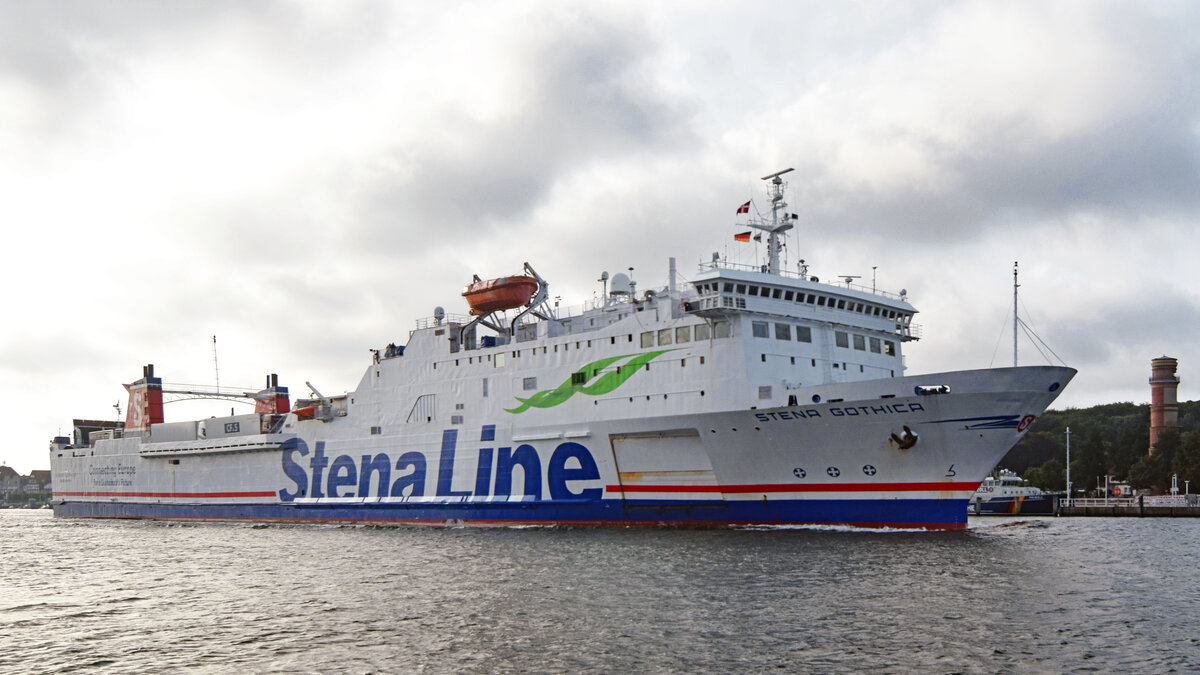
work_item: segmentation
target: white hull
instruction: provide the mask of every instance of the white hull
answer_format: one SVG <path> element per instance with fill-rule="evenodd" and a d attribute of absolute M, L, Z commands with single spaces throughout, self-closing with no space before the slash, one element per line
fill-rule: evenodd
<path fill-rule="evenodd" d="M 982 480 L 1074 373 L 1066 368 L 1032 367 L 951 373 L 841 385 L 835 389 L 842 401 L 751 410 L 631 418 L 562 425 L 491 427 L 481 421 L 398 436 L 357 437 L 334 434 L 336 426 L 313 421 L 297 424 L 296 434 L 261 434 L 222 439 L 154 443 L 136 437 L 100 441 L 86 452 L 66 450 L 55 463 L 56 508 L 65 514 L 122 517 L 283 519 L 353 521 L 614 523 L 776 523 L 813 522 L 955 529 L 966 524 L 966 504 Z M 913 396 L 915 386 L 947 385 L 952 394 Z M 912 448 L 900 449 L 893 437 L 907 428 L 918 437 Z"/>

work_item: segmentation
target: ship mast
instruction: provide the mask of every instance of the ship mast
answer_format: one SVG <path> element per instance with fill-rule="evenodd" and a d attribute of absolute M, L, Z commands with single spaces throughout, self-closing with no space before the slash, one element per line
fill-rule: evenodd
<path fill-rule="evenodd" d="M 1015 261 L 1013 271 L 1014 280 L 1013 287 L 1013 366 L 1017 368 L 1018 364 L 1018 290 L 1019 286 L 1018 281 L 1018 262 Z"/>
<path fill-rule="evenodd" d="M 772 202 L 771 223 L 748 223 L 748 226 L 768 233 L 768 274 L 779 274 L 779 234 L 793 228 L 791 221 L 798 217 L 784 213 L 788 203 L 783 201 L 783 182 L 780 176 L 794 170 L 789 168 L 763 177 L 762 180 L 771 180 L 771 186 L 770 193 Z"/>

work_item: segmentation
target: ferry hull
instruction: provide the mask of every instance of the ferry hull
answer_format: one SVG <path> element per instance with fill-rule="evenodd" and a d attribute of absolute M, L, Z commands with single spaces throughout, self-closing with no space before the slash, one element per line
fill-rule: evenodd
<path fill-rule="evenodd" d="M 1029 367 L 953 373 L 842 385 L 828 402 L 723 412 L 631 417 L 564 426 L 549 411 L 525 427 L 498 429 L 496 424 L 427 425 L 423 434 L 335 437 L 321 421 L 298 421 L 299 432 L 241 436 L 235 446 L 224 440 L 155 443 L 134 437 L 102 441 L 86 451 L 66 449 L 55 459 L 55 515 L 70 517 L 275 521 L 342 523 L 634 525 L 716 526 L 805 524 L 961 530 L 966 526 L 969 501 L 983 479 L 1075 373 L 1067 368 Z M 917 394 L 921 382 L 941 382 L 943 394 Z M 883 385 L 908 396 L 880 392 Z"/>
<path fill-rule="evenodd" d="M 766 526 L 796 524 L 934 530 L 963 530 L 966 499 L 904 499 L 886 500 L 873 499 L 779 500 L 767 503 L 663 500 L 602 500 L 598 502 L 574 503 L 543 502 L 513 505 L 441 504 L 415 505 L 362 504 L 356 505 L 224 504 L 177 504 L 110 502 L 63 502 L 53 505 L 55 516 L 89 518 L 212 521 L 289 522 L 344 524 L 464 526 L 510 526 L 533 525 L 580 526 L 668 526 L 691 527 Z"/>
<path fill-rule="evenodd" d="M 1064 497 L 1066 493 L 1051 493 L 1037 496 L 1022 496 L 1002 498 L 995 498 L 987 501 L 977 502 L 972 502 L 972 512 L 978 515 L 1053 515 L 1055 511 L 1055 504 L 1057 500 Z"/>

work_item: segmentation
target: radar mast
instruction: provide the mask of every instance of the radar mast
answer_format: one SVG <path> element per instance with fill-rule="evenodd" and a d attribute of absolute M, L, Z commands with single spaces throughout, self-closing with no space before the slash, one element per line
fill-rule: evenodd
<path fill-rule="evenodd" d="M 795 169 L 789 168 L 763 177 L 762 179 L 771 181 L 770 193 L 772 206 L 770 223 L 749 222 L 748 226 L 768 233 L 768 264 L 767 271 L 771 274 L 780 274 L 779 259 L 779 234 L 793 228 L 792 220 L 796 219 L 796 215 L 790 215 L 785 212 L 787 205 L 783 198 L 784 181 L 779 177 Z"/>

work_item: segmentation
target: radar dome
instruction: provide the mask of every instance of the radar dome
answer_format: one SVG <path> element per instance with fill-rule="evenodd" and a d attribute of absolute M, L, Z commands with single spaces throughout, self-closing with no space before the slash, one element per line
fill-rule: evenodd
<path fill-rule="evenodd" d="M 631 292 L 631 284 L 629 276 L 624 273 L 616 273 L 611 278 L 611 295 L 629 295 Z"/>

